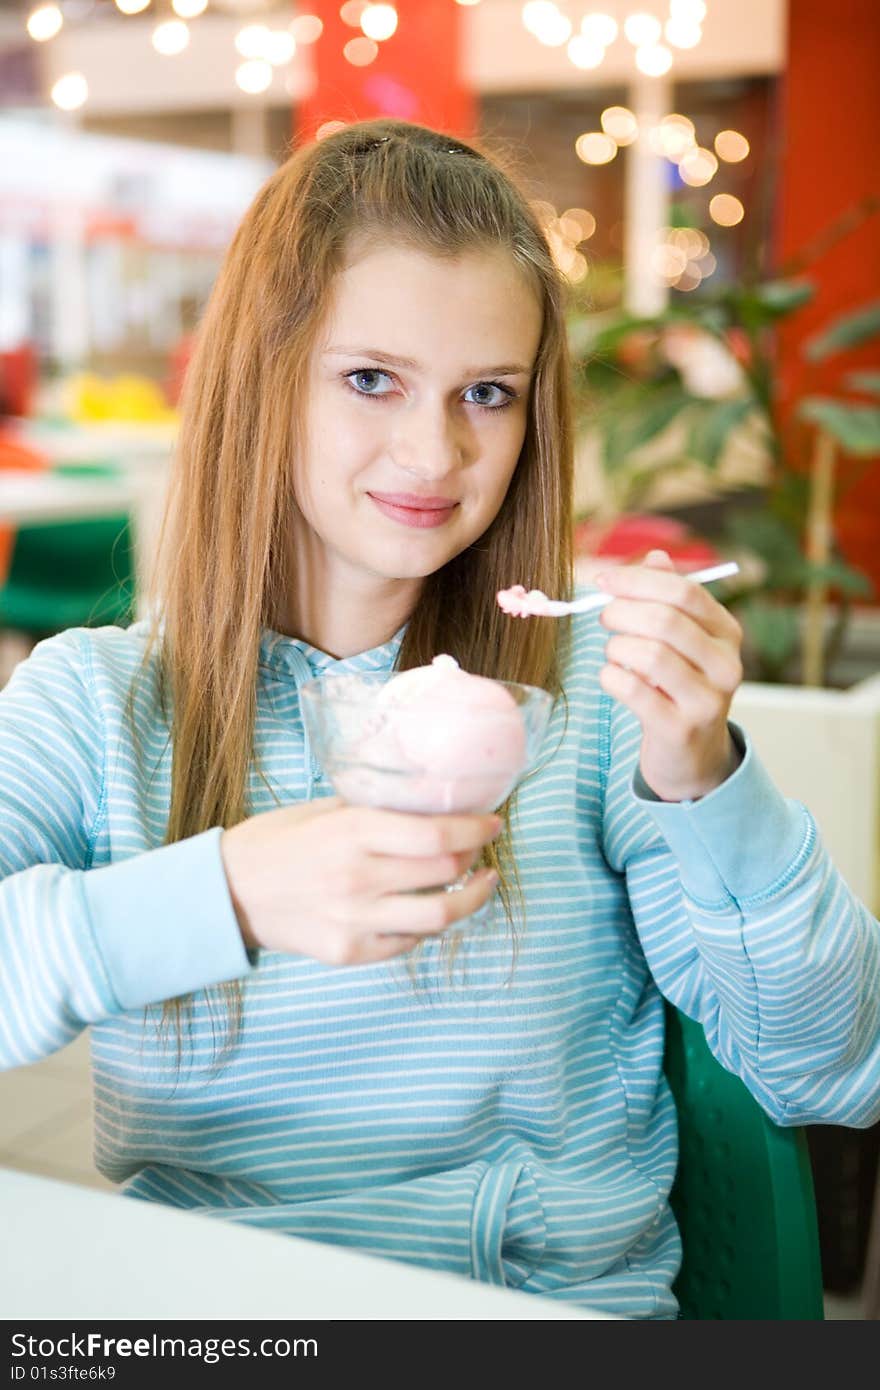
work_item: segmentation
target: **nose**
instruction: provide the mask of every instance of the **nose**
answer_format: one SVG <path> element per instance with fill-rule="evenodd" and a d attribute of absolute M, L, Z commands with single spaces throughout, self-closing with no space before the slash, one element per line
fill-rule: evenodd
<path fill-rule="evenodd" d="M 404 412 L 406 418 L 397 420 L 392 446 L 393 460 L 404 471 L 426 482 L 437 482 L 453 473 L 463 465 L 466 455 L 465 424 L 443 405 L 427 403 Z"/>

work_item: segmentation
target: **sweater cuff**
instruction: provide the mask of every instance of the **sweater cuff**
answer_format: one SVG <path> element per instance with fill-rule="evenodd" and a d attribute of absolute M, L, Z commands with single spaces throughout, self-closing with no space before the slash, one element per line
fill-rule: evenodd
<path fill-rule="evenodd" d="M 187 839 L 81 875 L 81 883 L 94 937 L 115 994 L 123 1010 L 160 1002 L 250 974 L 252 957 L 247 953 L 231 901 L 220 850 L 222 828 L 216 827 Z"/>
<path fill-rule="evenodd" d="M 699 800 L 668 803 L 660 801 L 646 784 L 637 766 L 633 775 L 632 791 L 641 808 L 652 818 L 678 862 L 682 884 L 689 896 L 708 904 L 747 899 L 767 892 L 790 872 L 809 837 L 809 821 L 801 804 L 783 797 L 764 768 L 744 730 L 731 721 L 730 732 L 744 755 L 739 767 L 718 787 Z"/>

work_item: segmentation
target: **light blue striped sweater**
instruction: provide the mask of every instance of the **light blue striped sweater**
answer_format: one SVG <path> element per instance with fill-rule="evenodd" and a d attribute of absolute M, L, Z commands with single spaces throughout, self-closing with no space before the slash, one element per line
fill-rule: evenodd
<path fill-rule="evenodd" d="M 805 809 L 777 793 L 747 742 L 744 763 L 724 785 L 696 804 L 658 804 L 637 776 L 638 726 L 597 684 L 606 633 L 593 615 L 575 619 L 564 706 L 557 701 L 540 768 L 521 788 L 512 829 L 528 915 L 512 980 L 510 941 L 499 931 L 466 935 L 462 971 L 449 980 L 430 945 L 415 987 L 401 962 L 342 968 L 269 951 L 252 957 L 244 951 L 224 880 L 217 829 L 163 848 L 171 754 L 153 683 L 140 688 L 135 711 L 147 758 L 141 774 L 126 735 L 124 702 L 144 649 L 144 627 L 72 630 L 39 645 L 0 696 L 0 1064 L 14 1066 L 46 1056 L 91 1024 L 98 1168 L 130 1196 L 330 1242 L 638 1317 L 674 1317 L 679 1240 L 667 1199 L 677 1161 L 674 1107 L 662 1076 L 663 994 L 703 1024 L 715 1055 L 742 1078 L 776 1121 L 867 1125 L 880 1116 L 880 929 L 833 868 Z M 337 662 L 301 641 L 266 632 L 261 649 L 256 746 L 269 785 L 285 804 L 327 793 L 304 739 L 297 692 L 304 680 L 325 670 L 391 670 L 403 633 L 377 649 Z M 239 1047 L 219 1072 L 212 1068 L 214 1032 L 205 989 L 234 977 L 244 980 L 244 1031 Z M 174 1048 L 157 1042 L 154 1009 L 145 1028 L 144 1005 L 195 990 L 194 1028 L 176 1087 Z M 255 769 L 249 787 L 254 811 L 278 804 Z"/>

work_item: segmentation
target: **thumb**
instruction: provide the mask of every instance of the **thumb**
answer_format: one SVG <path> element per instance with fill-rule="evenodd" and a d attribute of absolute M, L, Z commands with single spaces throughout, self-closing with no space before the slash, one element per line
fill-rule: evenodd
<path fill-rule="evenodd" d="M 675 568 L 674 564 L 669 555 L 665 550 L 659 549 L 652 549 L 645 556 L 642 562 L 646 566 L 660 569 L 671 570 Z"/>

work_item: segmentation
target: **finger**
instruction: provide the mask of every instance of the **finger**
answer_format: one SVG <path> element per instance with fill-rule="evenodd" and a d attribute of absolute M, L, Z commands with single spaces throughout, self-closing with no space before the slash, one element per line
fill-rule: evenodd
<path fill-rule="evenodd" d="M 329 964 L 339 967 L 361 966 L 392 958 L 413 949 L 423 939 L 415 935 L 406 933 L 380 935 L 373 933 L 365 933 L 357 937 L 347 938 L 318 958 Z"/>
<path fill-rule="evenodd" d="M 400 933 L 396 934 L 389 933 L 385 934 L 374 933 L 364 942 L 364 962 L 376 962 L 393 958 L 399 955 L 407 953 L 419 945 L 422 938 L 416 935 Z"/>
<path fill-rule="evenodd" d="M 676 735 L 680 721 L 678 707 L 665 692 L 653 687 L 638 673 L 609 663 L 602 667 L 599 673 L 599 683 L 603 690 L 631 710 L 639 720 L 644 730 L 649 727 L 660 734 Z"/>
<path fill-rule="evenodd" d="M 480 851 L 465 850 L 457 854 L 422 857 L 403 858 L 388 856 L 371 856 L 366 863 L 370 886 L 369 890 L 377 896 L 443 886 L 454 881 L 472 867 Z"/>
<path fill-rule="evenodd" d="M 363 923 L 369 930 L 380 933 L 404 933 L 421 937 L 441 934 L 453 923 L 469 916 L 480 908 L 488 900 L 497 882 L 497 874 L 490 870 L 479 870 L 459 891 L 389 895 L 367 906 L 363 916 Z"/>
<path fill-rule="evenodd" d="M 707 621 L 699 621 L 692 615 L 673 605 L 651 600 L 618 597 L 605 605 L 599 615 L 601 625 L 613 631 L 623 631 L 654 638 L 693 652 L 692 659 L 699 664 L 696 654 L 700 649 L 707 655 L 710 649 L 706 643 L 712 643 L 738 654 L 742 639 L 742 632 L 736 620 L 717 604 L 719 619 L 712 613 Z M 693 645 L 702 642 L 702 648 Z"/>
<path fill-rule="evenodd" d="M 661 643 L 634 637 L 614 637 L 608 642 L 607 655 L 612 666 L 639 676 L 649 687 L 660 691 L 677 705 L 689 722 L 698 726 L 716 719 L 726 713 L 732 691 L 723 691 L 713 685 L 703 673 L 677 652 Z"/>
<path fill-rule="evenodd" d="M 646 554 L 642 562 L 643 565 L 668 570 L 675 570 L 674 563 L 668 553 L 661 549 L 653 549 Z"/>
<path fill-rule="evenodd" d="M 425 857 L 474 850 L 496 837 L 500 832 L 503 823 L 497 815 L 466 815 L 448 814 L 430 815 L 398 812 L 366 807 L 349 807 L 344 814 L 352 818 L 353 833 L 358 835 L 362 846 L 371 854 L 400 856 Z"/>
<path fill-rule="evenodd" d="M 668 605 L 686 614 L 712 634 L 734 638 L 741 632 L 740 626 L 731 613 L 711 595 L 705 587 L 674 571 L 641 565 L 637 566 L 619 566 L 607 569 L 595 577 L 595 582 L 599 588 L 616 597 Z M 600 616 L 603 621 L 612 605 L 608 604 Z"/>
<path fill-rule="evenodd" d="M 668 667 L 668 653 L 676 654 L 713 687 L 729 695 L 733 694 L 741 682 L 743 671 L 738 649 L 729 642 L 709 636 L 703 629 L 675 609 L 663 608 L 660 613 L 653 612 L 657 605 L 643 605 L 625 600 L 617 600 L 607 607 L 618 609 L 608 620 L 616 631 L 606 644 L 606 656 L 608 660 L 637 670 L 653 684 L 667 689 L 662 678 Z"/>

